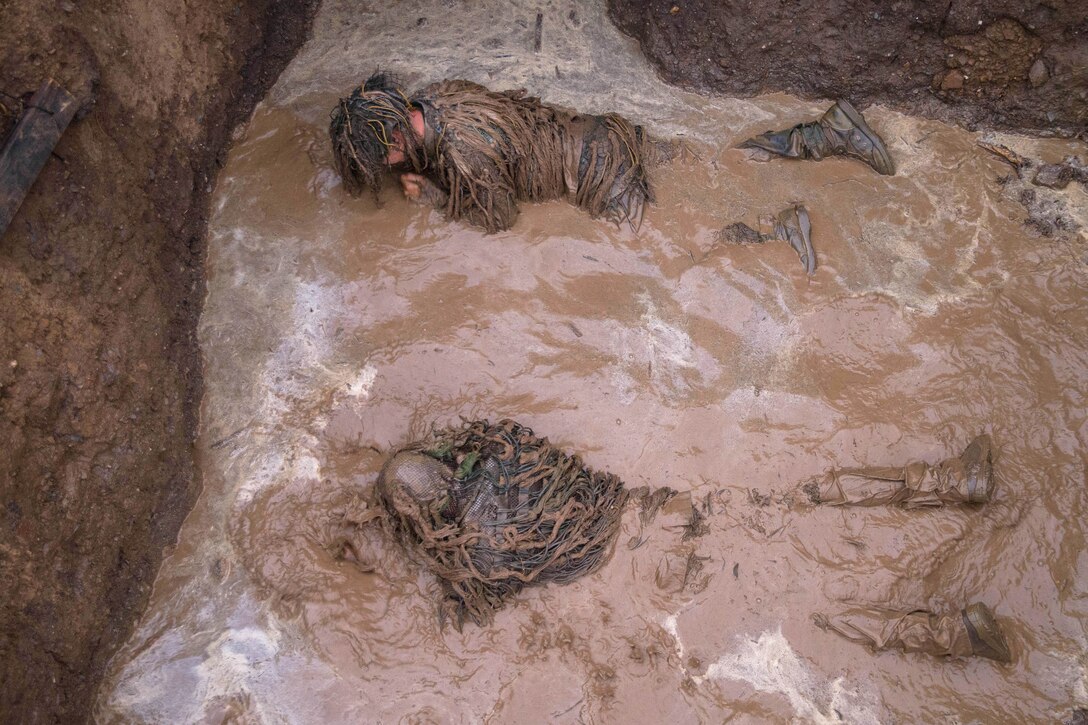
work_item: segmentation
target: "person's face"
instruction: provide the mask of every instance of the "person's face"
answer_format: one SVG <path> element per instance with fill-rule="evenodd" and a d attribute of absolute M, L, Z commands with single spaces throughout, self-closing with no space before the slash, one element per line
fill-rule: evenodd
<path fill-rule="evenodd" d="M 393 136 L 393 143 L 390 147 L 387 154 L 387 164 L 390 166 L 395 166 L 406 161 L 404 137 L 400 131 L 394 129 Z"/>

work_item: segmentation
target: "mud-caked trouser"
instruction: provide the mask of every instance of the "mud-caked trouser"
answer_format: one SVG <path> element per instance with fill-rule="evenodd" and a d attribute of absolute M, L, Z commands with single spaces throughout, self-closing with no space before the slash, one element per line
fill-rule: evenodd
<path fill-rule="evenodd" d="M 811 503 L 829 505 L 874 506 L 899 504 L 907 508 L 941 506 L 950 504 L 983 503 L 990 501 L 993 488 L 990 438 L 986 435 L 980 435 L 972 441 L 961 455 L 933 465 L 922 462 L 913 462 L 901 467 L 877 467 L 834 470 L 803 485 L 802 489 Z"/>
<path fill-rule="evenodd" d="M 992 612 L 984 603 L 972 603 L 959 612 L 943 615 L 924 610 L 901 611 L 877 607 L 853 607 L 831 616 L 816 614 L 812 619 L 821 629 L 830 630 L 852 641 L 870 646 L 876 650 L 898 649 L 907 652 L 919 652 L 936 656 L 980 656 L 1003 662 L 1009 662 L 1011 657 L 1005 636 Z"/>
<path fill-rule="evenodd" d="M 817 266 L 816 257 L 812 243 L 811 224 L 807 209 L 802 204 L 794 204 L 774 216 L 759 216 L 759 229 L 754 229 L 746 224 L 738 222 L 725 227 L 720 233 L 719 239 L 733 244 L 760 244 L 770 241 L 786 241 L 796 251 L 801 262 L 808 274 L 814 274 Z"/>
<path fill-rule="evenodd" d="M 839 100 L 815 122 L 802 123 L 781 131 L 770 131 L 740 143 L 740 148 L 761 150 L 776 155 L 792 158 L 820 160 L 826 157 L 840 155 L 852 157 L 865 162 L 880 174 L 895 175 L 894 165 L 881 137 L 869 127 L 862 115 L 847 101 Z"/>

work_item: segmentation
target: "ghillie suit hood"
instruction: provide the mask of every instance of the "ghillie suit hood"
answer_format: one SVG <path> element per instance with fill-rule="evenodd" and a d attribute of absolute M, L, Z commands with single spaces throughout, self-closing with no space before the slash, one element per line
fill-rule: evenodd
<path fill-rule="evenodd" d="M 616 114 L 594 115 L 577 114 L 545 104 L 521 90 L 496 92 L 466 80 L 445 80 L 426 87 L 410 97 L 409 106 L 422 112 L 425 130 L 421 148 L 423 158 L 409 157 L 410 164 L 429 181 L 423 197 L 452 219 L 464 220 L 494 232 L 509 228 L 517 218 L 519 202 L 566 198 L 592 215 L 639 228 L 646 202 L 653 200 L 645 166 L 647 139 L 642 129 Z M 351 140 L 360 135 L 375 136 L 376 126 L 354 120 L 351 131 L 337 123 L 334 112 L 334 148 L 338 157 L 353 147 Z M 363 145 L 380 151 L 381 141 L 368 140 Z M 351 105 L 356 94 L 340 103 Z"/>
<path fill-rule="evenodd" d="M 491 621 L 493 614 L 526 585 L 545 582 L 565 583 L 600 568 L 612 551 L 628 493 L 616 475 L 588 470 L 579 458 L 556 449 L 530 429 L 506 419 L 495 425 L 479 421 L 435 434 L 429 440 L 407 446 L 389 458 L 378 479 L 377 492 L 392 529 L 406 549 L 438 577 L 447 596 L 440 611 L 459 628 L 466 618 L 482 626 Z"/>
<path fill-rule="evenodd" d="M 425 163 L 422 147 L 422 140 L 415 132 L 410 121 L 411 102 L 401 89 L 397 79 L 390 74 L 378 72 L 371 76 L 363 86 L 357 87 L 349 97 L 341 99 L 331 114 L 329 134 L 332 142 L 334 164 L 343 181 L 345 189 L 354 196 L 358 196 L 367 188 L 376 195 L 380 192 L 389 150 L 398 134 L 402 139 L 407 162 L 414 170 L 421 171 Z"/>

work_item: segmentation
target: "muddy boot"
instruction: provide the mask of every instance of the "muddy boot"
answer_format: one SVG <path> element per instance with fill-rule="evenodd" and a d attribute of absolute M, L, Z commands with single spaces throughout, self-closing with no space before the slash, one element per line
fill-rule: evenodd
<path fill-rule="evenodd" d="M 864 161 L 880 174 L 894 175 L 894 164 L 880 136 L 868 126 L 860 112 L 844 99 L 834 104 L 818 121 L 799 124 L 790 129 L 768 132 L 745 141 L 738 147 L 748 149 L 759 149 L 772 154 L 793 158 L 821 160 L 827 156 L 844 155 Z"/>
<path fill-rule="evenodd" d="M 830 472 L 805 484 L 802 489 L 811 504 L 867 506 L 875 506 L 899 504 L 907 508 L 989 502 L 993 488 L 990 438 L 986 435 L 980 435 L 972 441 L 959 457 L 948 459 L 936 465 L 919 462 L 910 463 L 904 467 L 844 469 Z"/>
<path fill-rule="evenodd" d="M 939 615 L 923 610 L 905 612 L 876 607 L 855 607 L 831 617 L 820 614 L 813 615 L 813 620 L 821 629 L 833 631 L 849 640 L 870 646 L 875 650 L 898 649 L 907 652 L 920 652 L 936 656 L 981 656 L 1001 662 L 1012 661 L 1005 636 L 989 608 L 983 603 L 972 603 L 955 615 Z"/>
<path fill-rule="evenodd" d="M 808 213 L 804 206 L 798 204 L 785 209 L 775 217 L 760 216 L 758 231 L 742 223 L 734 223 L 722 229 L 718 234 L 718 241 L 735 244 L 754 244 L 780 240 L 789 243 L 797 253 L 807 273 L 814 274 L 816 267 L 816 258 L 811 240 L 811 226 Z"/>
<path fill-rule="evenodd" d="M 816 266 L 816 258 L 811 239 L 811 226 L 807 210 L 802 205 L 795 205 L 788 208 L 777 215 L 774 226 L 774 231 L 776 238 L 787 241 L 797 253 L 802 264 L 809 275 L 815 274 Z"/>

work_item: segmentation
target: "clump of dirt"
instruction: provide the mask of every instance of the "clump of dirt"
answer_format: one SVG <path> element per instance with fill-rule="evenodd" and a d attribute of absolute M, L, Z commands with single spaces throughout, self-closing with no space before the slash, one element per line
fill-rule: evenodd
<path fill-rule="evenodd" d="M 742 9 L 709 0 L 675 0 L 648 2 L 637 0 L 609 0 L 610 16 L 622 30 L 635 38 L 666 80 L 692 88 L 744 95 L 780 90 L 820 98 L 844 97 L 858 104 L 881 103 L 913 113 L 967 125 L 1030 131 L 1067 136 L 1083 135 L 1088 116 L 1088 14 L 1082 2 L 1037 3 L 1032 0 L 1004 0 L 990 3 L 905 1 L 888 4 L 837 0 L 825 3 L 786 2 L 746 4 Z"/>
<path fill-rule="evenodd" d="M 245 118 L 307 34 L 314 1 L 247 0 L 230 4 L 122 3 L 7 3 L 0 13 L 0 143 L 15 124 L 23 105 L 44 79 L 53 77 L 81 100 L 81 112 L 69 128 L 0 243 L 0 443 L 0 575 L 6 594 L 0 610 L 0 715 L 3 721 L 77 721 L 85 717 L 106 660 L 122 641 L 145 602 L 165 546 L 170 545 L 200 486 L 192 456 L 201 388 L 201 368 L 194 327 L 203 297 L 203 227 L 212 179 L 235 124 Z"/>
<path fill-rule="evenodd" d="M 1028 158 L 997 142 L 989 135 L 978 140 L 977 145 L 1009 163 L 1013 173 L 998 179 L 1006 198 L 1017 200 L 1028 213 L 1023 224 L 1040 236 L 1049 237 L 1078 231 L 1080 227 L 1069 211 L 1066 199 L 1056 192 L 1064 189 L 1073 181 L 1088 186 L 1088 166 L 1077 156 L 1068 156 L 1059 164 L 1043 163 L 1036 159 Z"/>

